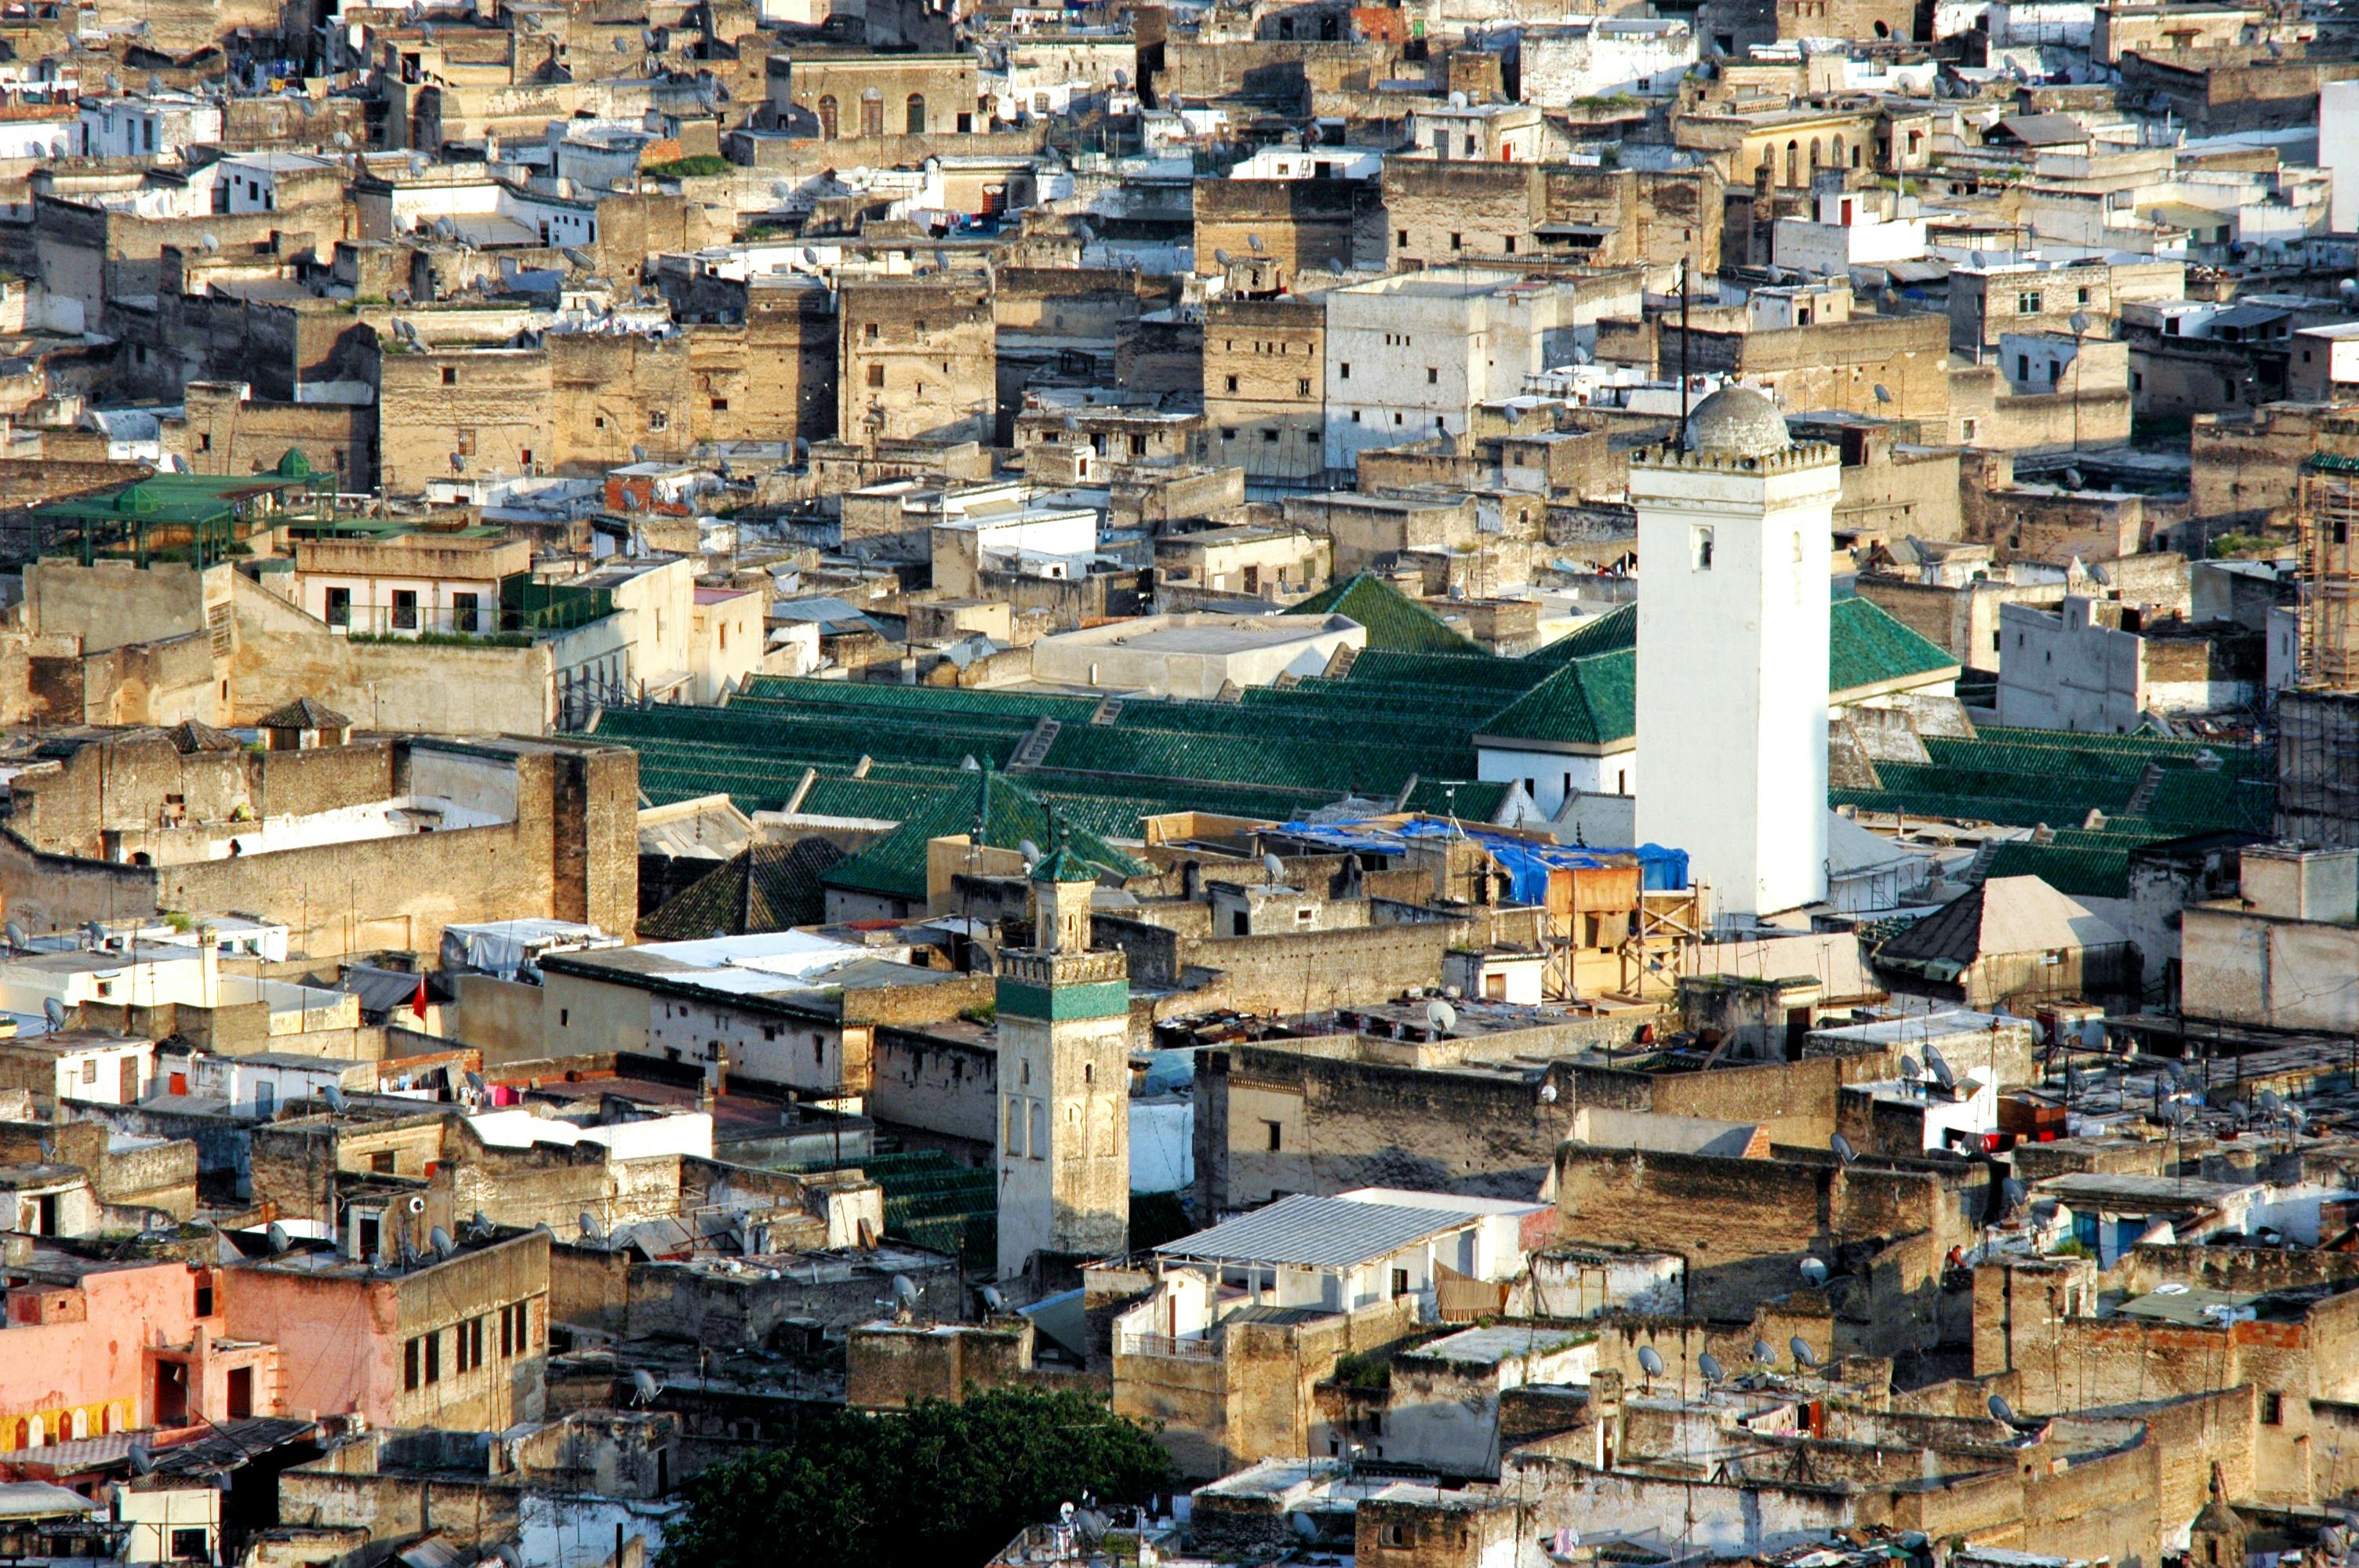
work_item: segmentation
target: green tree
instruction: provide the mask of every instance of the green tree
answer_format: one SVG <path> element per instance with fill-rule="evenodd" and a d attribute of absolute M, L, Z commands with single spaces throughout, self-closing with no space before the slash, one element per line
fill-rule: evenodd
<path fill-rule="evenodd" d="M 1141 1501 L 1170 1483 L 1169 1461 L 1144 1426 L 1114 1413 L 1101 1398 L 1083 1392 L 1011 1389 L 974 1394 L 962 1405 L 929 1400 L 900 1415 L 837 1411 L 804 1427 L 791 1444 L 707 1470 L 687 1487 L 687 1513 L 669 1532 L 659 1568 L 775 1568 L 782 1562 L 825 1563 L 832 1568 L 897 1568 L 909 1563 L 982 1563 L 1026 1526 L 1052 1520 L 1060 1504 L 1090 1493 L 1108 1502 Z"/>

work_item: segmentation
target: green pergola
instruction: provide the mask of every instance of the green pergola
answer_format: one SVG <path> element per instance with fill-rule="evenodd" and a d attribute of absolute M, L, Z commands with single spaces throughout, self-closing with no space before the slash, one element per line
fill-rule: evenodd
<path fill-rule="evenodd" d="M 112 492 L 91 494 L 31 509 L 27 558 L 72 557 L 88 565 L 101 558 L 129 558 L 144 568 L 156 557 L 183 555 L 200 568 L 229 557 L 234 546 L 268 528 L 292 523 L 321 524 L 333 519 L 336 485 L 333 474 L 318 474 L 301 450 L 291 448 L 270 471 L 244 476 L 157 473 Z"/>

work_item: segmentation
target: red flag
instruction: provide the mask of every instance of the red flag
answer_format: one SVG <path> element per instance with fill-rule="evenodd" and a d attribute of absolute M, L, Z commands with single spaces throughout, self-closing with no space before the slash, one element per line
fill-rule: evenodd
<path fill-rule="evenodd" d="M 421 973 L 419 979 L 417 989 L 411 1002 L 411 1010 L 416 1017 L 422 1020 L 426 1017 L 428 1005 L 428 995 L 425 979 Z"/>

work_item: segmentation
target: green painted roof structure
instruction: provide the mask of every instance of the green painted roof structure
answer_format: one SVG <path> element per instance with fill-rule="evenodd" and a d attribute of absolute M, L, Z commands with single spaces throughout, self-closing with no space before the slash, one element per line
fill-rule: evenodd
<path fill-rule="evenodd" d="M 996 769 L 982 768 L 967 789 L 937 794 L 895 827 L 822 875 L 821 881 L 829 887 L 906 899 L 923 899 L 927 891 L 927 845 L 934 838 L 979 832 L 979 841 L 987 847 L 1013 850 L 1027 840 L 1037 843 L 1051 839 L 1055 826 L 1048 804 Z M 1084 867 L 1094 865 L 1123 878 L 1147 874 L 1150 869 L 1085 828 L 1069 827 L 1058 852 Z"/>
<path fill-rule="evenodd" d="M 1626 648 L 1571 660 L 1480 727 L 1479 734 L 1485 740 L 1532 740 L 1608 746 L 1634 735 L 1636 725 L 1636 650 Z"/>
<path fill-rule="evenodd" d="M 1410 600 L 1386 580 L 1364 573 L 1331 586 L 1285 611 L 1289 615 L 1341 614 L 1367 629 L 1369 648 L 1435 652 L 1483 652 L 1478 645 L 1452 629 L 1430 611 Z"/>
<path fill-rule="evenodd" d="M 982 806 L 989 845 L 1051 844 L 1051 811 L 1082 860 L 1128 876 L 1136 864 L 1113 843 L 1139 838 L 1141 816 L 1189 810 L 1283 822 L 1345 801 L 1490 820 L 1511 786 L 1475 779 L 1478 740 L 1612 746 L 1636 733 L 1636 609 L 1622 607 L 1526 658 L 1498 658 L 1464 643 L 1367 647 L 1342 676 L 1245 690 L 1234 702 L 1131 697 L 1111 709 L 1096 697 L 761 676 L 719 708 L 613 708 L 598 716 L 595 735 L 639 752 L 641 791 L 655 804 L 723 792 L 747 811 L 782 809 L 897 824 L 824 876 L 825 885 L 922 898 L 928 839 L 969 832 Z M 2092 736 L 1991 728 L 1976 738 L 1925 737 L 1930 764 L 1877 763 L 1879 789 L 1831 791 L 1832 804 L 2051 828 L 2048 842 L 2007 850 L 2075 894 L 2117 897 L 2128 849 L 2158 839 L 2218 829 L 2266 830 L 2275 804 L 2271 760 L 2258 750 L 2149 737 Z M 1864 600 L 1840 600 L 1832 607 L 1831 685 L 1834 695 L 1955 670 L 1952 659 Z M 1038 765 L 1009 765 L 1047 719 L 1060 725 Z M 1377 579 L 1365 579 L 1362 607 L 1386 600 L 1427 615 Z"/>
<path fill-rule="evenodd" d="M 1074 883 L 1097 881 L 1097 869 L 1073 851 L 1070 845 L 1060 844 L 1031 869 L 1030 880 L 1037 882 Z"/>
<path fill-rule="evenodd" d="M 1959 662 L 1945 650 L 1897 621 L 1873 601 L 1856 596 L 1836 600 L 1831 607 L 1830 643 L 1830 691 L 1836 694 L 1858 692 L 1871 687 L 1959 672 Z"/>

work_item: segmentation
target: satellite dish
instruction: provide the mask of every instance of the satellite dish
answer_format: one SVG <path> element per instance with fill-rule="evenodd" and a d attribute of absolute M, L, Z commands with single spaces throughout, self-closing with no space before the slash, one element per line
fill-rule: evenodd
<path fill-rule="evenodd" d="M 2075 310 L 2069 319 L 2069 324 L 2076 336 L 2086 332 L 2093 323 L 2092 319 L 2086 311 Z"/>
<path fill-rule="evenodd" d="M 1904 1052 L 1900 1057 L 1899 1067 L 1900 1075 L 1904 1080 L 1916 1081 L 1923 1076 L 1923 1069 L 1915 1056 Z"/>
<path fill-rule="evenodd" d="M 335 1084 L 322 1084 L 320 1089 L 320 1098 L 328 1102 L 328 1108 L 340 1116 L 343 1115 L 346 1103 L 342 1087 Z"/>
<path fill-rule="evenodd" d="M 1559 1098 L 1559 1091 L 1553 1083 L 1542 1084 L 1539 1093 L 1539 1098 L 1543 1104 L 1555 1104 Z"/>
<path fill-rule="evenodd" d="M 136 1473 L 143 1476 L 152 1473 L 157 1465 L 151 1447 L 146 1440 L 134 1438 L 128 1445 L 126 1454 Z"/>
<path fill-rule="evenodd" d="M 1223 268 L 1231 267 L 1234 264 L 1231 254 L 1224 249 L 1216 249 L 1215 254 L 1216 262 Z"/>
<path fill-rule="evenodd" d="M 892 1278 L 892 1292 L 897 1303 L 912 1309 L 916 1307 L 919 1300 L 919 1292 L 914 1281 L 908 1275 L 896 1273 Z"/>
<path fill-rule="evenodd" d="M 1658 1352 L 1651 1346 L 1642 1346 L 1637 1352 L 1637 1358 L 1643 1370 L 1650 1379 L 1662 1376 L 1666 1369 L 1666 1365 Z"/>
<path fill-rule="evenodd" d="M 1822 1285 L 1829 1275 L 1827 1265 L 1816 1257 L 1804 1257 L 1799 1265 L 1799 1271 L 1804 1280 L 1813 1287 Z"/>
<path fill-rule="evenodd" d="M 479 1208 L 473 1215 L 466 1227 L 471 1239 L 479 1240 L 488 1238 L 497 1227 Z"/>
<path fill-rule="evenodd" d="M 1286 868 L 1281 858 L 1273 853 L 1266 853 L 1262 861 L 1263 869 L 1273 881 L 1283 881 L 1287 874 Z"/>
<path fill-rule="evenodd" d="M 1850 1141 L 1840 1131 L 1830 1135 L 1829 1147 L 1843 1166 L 1847 1166 L 1856 1160 L 1856 1152 Z"/>
<path fill-rule="evenodd" d="M 454 472 L 463 472 L 467 465 L 467 459 L 464 453 L 453 450 L 449 460 Z"/>
<path fill-rule="evenodd" d="M 1875 397 L 1879 404 L 1887 405 L 1894 401 L 1888 386 L 1877 383 L 1873 389 Z"/>
<path fill-rule="evenodd" d="M 107 940 L 107 933 L 105 927 L 98 921 L 92 920 L 85 923 L 82 933 L 93 947 L 103 946 Z"/>
<path fill-rule="evenodd" d="M 2027 1189 L 2023 1182 L 2014 1177 L 2008 1177 L 2002 1180 L 2001 1188 L 2002 1198 L 2009 1208 L 2019 1206 L 2027 1198 Z"/>
<path fill-rule="evenodd" d="M 458 1247 L 450 1233 L 442 1227 L 437 1226 L 430 1228 L 429 1237 L 429 1244 L 440 1258 L 447 1260 L 455 1254 Z"/>
<path fill-rule="evenodd" d="M 633 1374 L 635 1402 L 642 1406 L 651 1403 L 660 1392 L 662 1386 L 651 1372 L 643 1368 L 635 1370 Z"/>
<path fill-rule="evenodd" d="M 984 1285 L 980 1290 L 980 1298 L 987 1314 L 993 1315 L 1002 1315 L 1006 1310 L 1006 1299 L 1003 1293 L 994 1286 Z"/>
<path fill-rule="evenodd" d="M 1776 1349 L 1766 1340 L 1756 1338 L 1752 1346 L 1752 1357 L 1756 1364 L 1766 1368 L 1775 1367 L 1777 1357 Z"/>
<path fill-rule="evenodd" d="M 53 997 L 43 1000 L 43 1013 L 50 1031 L 62 1031 L 67 1025 L 67 1012 L 61 1002 Z"/>
<path fill-rule="evenodd" d="M 5 930 L 5 940 L 11 948 L 20 949 L 29 946 L 29 939 L 23 927 L 14 921 L 7 921 L 0 930 Z"/>
<path fill-rule="evenodd" d="M 1789 1349 L 1797 1365 L 1805 1369 L 1815 1369 L 1819 1364 L 1817 1354 L 1800 1336 L 1794 1336 L 1789 1340 Z"/>
<path fill-rule="evenodd" d="M 285 1253 L 291 1246 L 293 1240 L 282 1224 L 273 1221 L 266 1228 L 266 1235 L 271 1252 L 274 1256 Z"/>
<path fill-rule="evenodd" d="M 1430 1002 L 1426 1010 L 1427 1021 L 1439 1032 L 1447 1034 L 1453 1029 L 1457 1020 L 1456 1011 L 1445 1000 L 1436 1000 Z"/>
<path fill-rule="evenodd" d="M 1988 1399 L 1987 1407 L 1992 1417 L 2011 1426 L 2017 1424 L 2017 1418 L 2009 1402 L 2001 1395 L 1994 1393 Z"/>
<path fill-rule="evenodd" d="M 1266 253 L 1266 247 L 1261 236 L 1256 232 L 1247 234 L 1248 244 L 1252 252 L 1257 255 Z"/>
<path fill-rule="evenodd" d="M 604 1232 L 595 1216 L 587 1211 L 582 1211 L 577 1219 L 582 1238 L 589 1242 L 603 1242 L 605 1238 Z"/>
<path fill-rule="evenodd" d="M 1953 1071 L 1936 1047 L 1927 1045 L 1924 1061 L 1936 1081 L 1946 1090 L 1955 1088 L 1955 1078 Z"/>
<path fill-rule="evenodd" d="M 618 54 L 626 54 L 629 50 L 629 41 L 625 36 L 617 35 L 613 40 L 613 49 Z"/>
<path fill-rule="evenodd" d="M 407 1200 L 406 1206 L 408 1212 L 414 1216 L 422 1215 L 426 1209 L 426 1201 L 422 1195 L 412 1195 Z"/>
<path fill-rule="evenodd" d="M 2281 1097 L 2275 1090 L 2265 1088 L 2259 1092 L 2258 1101 L 2261 1109 L 2267 1116 L 2275 1117 L 2282 1113 L 2284 1103 Z"/>
<path fill-rule="evenodd" d="M 1037 843 L 1028 838 L 1019 841 L 1018 852 L 1027 871 L 1042 858 L 1042 852 Z"/>
<path fill-rule="evenodd" d="M 1698 1357 L 1698 1368 L 1707 1385 L 1716 1385 L 1723 1380 L 1725 1375 L 1723 1366 L 1714 1355 L 1706 1351 Z"/>
<path fill-rule="evenodd" d="M 220 242 L 217 236 L 208 230 L 201 233 L 200 239 L 201 248 L 208 254 L 216 254 L 220 248 Z"/>
<path fill-rule="evenodd" d="M 647 460 L 647 449 L 643 444 L 634 444 L 631 449 L 634 461 L 643 463 Z"/>

